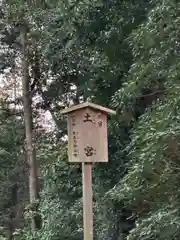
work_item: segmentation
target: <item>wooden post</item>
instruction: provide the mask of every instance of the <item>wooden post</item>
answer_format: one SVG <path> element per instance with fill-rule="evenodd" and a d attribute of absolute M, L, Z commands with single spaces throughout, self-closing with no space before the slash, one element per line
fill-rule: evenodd
<path fill-rule="evenodd" d="M 84 231 L 84 240 L 93 240 L 93 210 L 92 191 L 92 163 L 82 163 L 82 171 L 83 189 L 83 213 Z"/>

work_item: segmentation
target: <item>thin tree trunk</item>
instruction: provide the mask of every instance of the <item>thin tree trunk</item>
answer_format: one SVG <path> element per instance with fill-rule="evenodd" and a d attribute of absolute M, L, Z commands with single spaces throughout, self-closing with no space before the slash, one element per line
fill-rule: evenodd
<path fill-rule="evenodd" d="M 21 37 L 22 55 L 22 59 L 21 63 L 22 71 L 22 88 L 23 96 L 24 118 L 25 125 L 26 143 L 26 151 L 29 168 L 29 188 L 30 202 L 32 206 L 37 204 L 37 201 L 39 197 L 39 192 L 38 173 L 37 175 L 38 170 L 36 158 L 34 145 L 33 142 L 33 131 L 32 110 L 32 105 L 31 107 L 32 101 L 31 97 L 32 98 L 30 90 L 29 66 L 28 61 L 27 40 L 27 38 L 26 25 L 21 28 L 21 32 L 20 37 Z M 32 230 L 35 230 L 37 227 L 37 222 L 36 217 L 32 217 Z"/>

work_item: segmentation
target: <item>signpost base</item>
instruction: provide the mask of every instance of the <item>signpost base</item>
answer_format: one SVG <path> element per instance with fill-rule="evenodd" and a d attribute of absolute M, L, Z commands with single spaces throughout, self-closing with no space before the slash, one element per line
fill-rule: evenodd
<path fill-rule="evenodd" d="M 93 240 L 93 210 L 92 191 L 92 163 L 82 163 L 82 172 L 83 190 L 83 209 L 84 233 L 84 240 Z"/>

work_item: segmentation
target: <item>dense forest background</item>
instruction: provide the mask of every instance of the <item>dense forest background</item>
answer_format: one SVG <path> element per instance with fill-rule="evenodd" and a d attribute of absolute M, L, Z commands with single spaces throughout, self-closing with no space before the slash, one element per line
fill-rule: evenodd
<path fill-rule="evenodd" d="M 178 240 L 180 235 L 180 96 L 180 1 L 174 0 L 51 0 L 33 1 L 1 0 L 0 6 L 0 109 L 0 240 L 30 240 L 34 239 L 45 240 L 83 240 L 82 217 L 81 165 L 69 165 L 67 161 L 66 118 L 60 114 L 61 110 L 73 104 L 78 104 L 87 100 L 117 110 L 117 115 L 110 118 L 108 127 L 109 137 L 109 163 L 93 165 L 94 240 Z"/>

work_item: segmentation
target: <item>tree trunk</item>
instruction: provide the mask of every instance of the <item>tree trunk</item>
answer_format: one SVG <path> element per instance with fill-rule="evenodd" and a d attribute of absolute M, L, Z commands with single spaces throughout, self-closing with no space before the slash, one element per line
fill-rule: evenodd
<path fill-rule="evenodd" d="M 26 26 L 22 26 L 20 36 L 21 40 L 22 54 L 21 69 L 22 67 L 22 87 L 23 97 L 24 119 L 25 124 L 26 144 L 26 150 L 27 158 L 29 169 L 29 188 L 30 202 L 32 206 L 36 206 L 38 198 L 39 198 L 39 192 L 38 173 L 37 175 L 38 170 L 36 158 L 34 145 L 33 142 L 33 131 L 32 110 L 32 98 L 30 90 L 29 66 L 28 60 L 27 41 L 27 35 Z M 32 230 L 36 229 L 38 225 L 36 217 L 32 217 Z"/>

